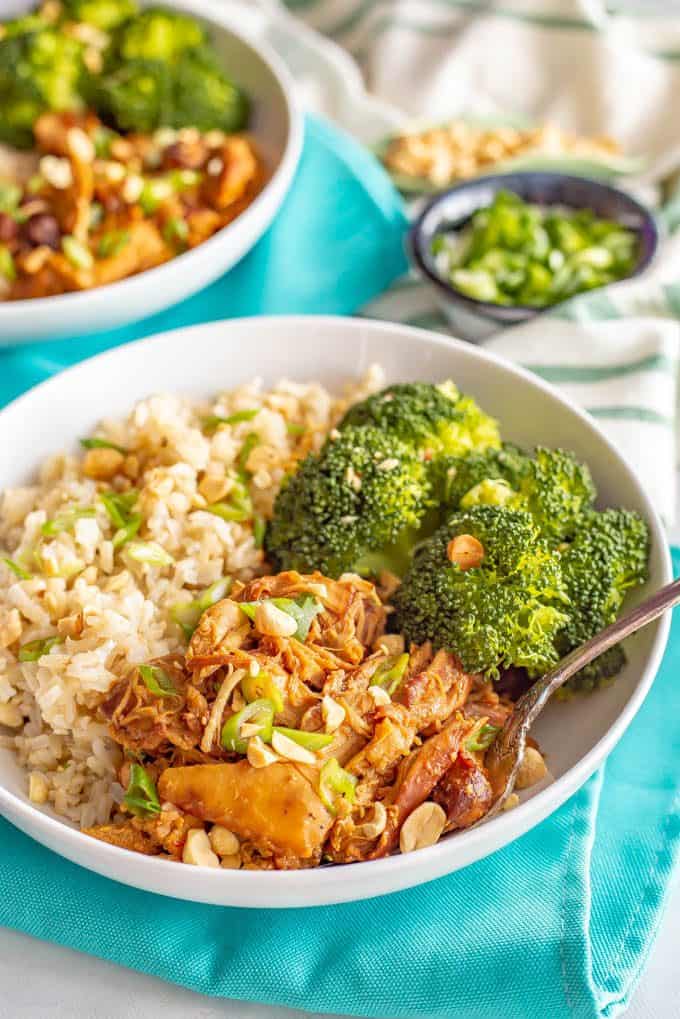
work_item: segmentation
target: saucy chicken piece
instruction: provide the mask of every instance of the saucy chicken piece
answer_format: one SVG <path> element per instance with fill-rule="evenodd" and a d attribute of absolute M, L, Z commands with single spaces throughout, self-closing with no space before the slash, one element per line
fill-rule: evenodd
<path fill-rule="evenodd" d="M 396 699 L 408 709 L 411 719 L 419 731 L 436 724 L 447 718 L 465 703 L 471 688 L 473 677 L 463 671 L 460 661 L 454 653 L 440 649 L 423 671 L 410 676 L 399 688 Z"/>
<path fill-rule="evenodd" d="M 198 625 L 191 638 L 186 654 L 187 665 L 192 668 L 220 663 L 230 652 L 243 646 L 250 634 L 251 628 L 248 620 L 232 599 L 223 599 L 210 607 L 202 614 Z"/>
<path fill-rule="evenodd" d="M 385 856 L 396 847 L 401 826 L 414 809 L 426 800 L 445 773 L 449 770 L 458 756 L 460 748 L 466 737 L 475 728 L 475 724 L 459 714 L 438 733 L 429 739 L 403 762 L 398 772 L 396 781 L 384 803 L 387 808 L 387 824 L 371 856 L 375 858 Z"/>
<path fill-rule="evenodd" d="M 447 815 L 446 830 L 467 828 L 476 822 L 487 813 L 493 803 L 493 791 L 487 775 L 483 767 L 476 761 L 462 752 L 438 783 L 431 794 L 431 799 L 442 807 Z"/>
<path fill-rule="evenodd" d="M 258 163 L 251 145 L 245 138 L 235 136 L 225 140 L 223 147 L 213 155 L 215 173 L 211 172 L 210 165 L 202 186 L 203 195 L 210 206 L 220 210 L 226 209 L 242 196 L 248 187 L 255 182 L 258 174 Z"/>
<path fill-rule="evenodd" d="M 192 828 L 203 827 L 202 821 L 171 806 L 164 806 L 160 813 L 146 818 L 134 817 L 117 824 L 98 825 L 84 830 L 86 834 L 113 845 L 148 855 L 157 855 L 164 852 L 174 859 L 180 859 L 187 835 Z"/>
<path fill-rule="evenodd" d="M 322 847 L 333 820 L 318 794 L 318 773 L 316 769 L 289 763 L 277 762 L 265 768 L 255 769 L 246 761 L 165 769 L 160 778 L 157 789 L 161 798 L 202 819 L 224 825 L 244 840 L 251 842 L 265 851 L 273 850 L 303 859 L 320 858 Z"/>

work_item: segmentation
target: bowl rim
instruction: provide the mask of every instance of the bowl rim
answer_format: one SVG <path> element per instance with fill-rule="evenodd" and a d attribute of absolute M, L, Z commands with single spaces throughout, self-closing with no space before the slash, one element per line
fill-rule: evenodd
<path fill-rule="evenodd" d="M 282 154 L 272 173 L 267 177 L 263 187 L 243 212 L 198 246 L 175 256 L 167 262 L 119 280 L 85 290 L 69 292 L 38 298 L 26 298 L 12 302 L 0 301 L 0 332 L 4 316 L 14 318 L 30 311 L 36 314 L 52 309 L 59 314 L 83 307 L 86 301 L 94 316 L 99 309 L 96 305 L 125 299 L 133 289 L 142 290 L 149 284 L 153 287 L 160 284 L 161 275 L 166 274 L 169 280 L 171 270 L 179 267 L 186 273 L 191 272 L 191 264 L 198 253 L 209 257 L 232 233 L 234 228 L 257 217 L 261 206 L 267 203 L 270 195 L 287 186 L 292 177 L 301 155 L 304 134 L 302 113 L 292 75 L 282 60 L 268 43 L 256 38 L 246 30 L 235 26 L 228 8 L 222 10 L 209 0 L 165 0 L 166 6 L 190 13 L 211 27 L 230 34 L 266 68 L 278 86 L 287 114 L 287 131 Z"/>
<path fill-rule="evenodd" d="M 631 210 L 637 212 L 650 232 L 652 240 L 650 249 L 636 264 L 633 271 L 620 279 L 608 284 L 604 284 L 582 293 L 596 293 L 604 287 L 617 286 L 635 278 L 647 269 L 656 255 L 659 242 L 659 228 L 652 211 L 627 192 L 607 182 L 577 175 L 555 171 L 544 171 L 518 170 L 472 178 L 439 192 L 427 202 L 412 225 L 406 237 L 407 252 L 418 270 L 449 299 L 457 302 L 488 321 L 514 323 L 554 310 L 572 298 L 568 298 L 545 307 L 521 305 L 502 305 L 476 299 L 462 293 L 429 267 L 425 250 L 424 223 L 433 208 L 448 199 L 450 195 L 474 189 L 483 185 L 495 187 L 510 179 L 525 178 L 542 178 L 548 180 L 558 180 L 586 185 L 593 190 L 610 193 L 625 201 Z M 585 206 L 571 206 L 566 202 L 567 207 L 580 208 Z M 480 205 L 474 211 L 487 207 Z"/>
<path fill-rule="evenodd" d="M 229 871 L 187 867 L 184 863 L 143 856 L 91 838 L 0 785 L 0 814 L 55 852 L 103 876 L 144 890 L 187 900 L 252 908 L 281 908 L 323 905 L 368 898 L 408 888 L 458 870 L 447 861 L 456 857 L 456 846 L 466 849 L 467 864 L 478 861 L 531 829 L 575 793 L 615 747 L 643 702 L 656 676 L 668 638 L 670 619 L 668 614 L 660 618 L 654 641 L 635 688 L 617 716 L 593 747 L 559 778 L 513 810 L 494 817 L 488 823 L 451 836 L 420 852 L 358 863 L 289 871 Z M 254 316 L 214 321 L 167 331 L 109 349 L 69 367 L 27 391 L 0 410 L 0 434 L 7 416 L 30 406 L 36 396 L 56 397 L 63 378 L 75 375 L 85 367 L 97 366 L 105 377 L 107 363 L 134 348 L 142 352 L 163 344 L 179 334 L 200 344 L 201 333 L 254 329 L 275 330 L 279 327 L 311 330 L 318 336 L 325 328 L 391 334 L 396 330 L 415 345 L 426 343 L 446 348 L 455 357 L 456 350 L 480 364 L 480 370 L 500 370 L 546 395 L 597 437 L 636 490 L 650 527 L 653 543 L 658 547 L 663 583 L 670 581 L 672 570 L 668 544 L 660 518 L 632 467 L 591 417 L 543 379 L 503 357 L 466 342 L 420 328 L 394 323 L 340 316 L 290 315 L 282 316 Z M 155 877 L 164 873 L 171 877 L 170 886 L 159 887 Z"/>

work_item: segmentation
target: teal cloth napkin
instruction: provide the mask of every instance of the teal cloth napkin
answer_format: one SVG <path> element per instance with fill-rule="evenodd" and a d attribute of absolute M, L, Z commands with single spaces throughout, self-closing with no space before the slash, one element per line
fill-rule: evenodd
<path fill-rule="evenodd" d="M 214 995 L 362 1016 L 446 1019 L 585 1019 L 622 1013 L 653 940 L 680 840 L 679 780 L 672 763 L 680 750 L 680 715 L 671 710 L 680 663 L 680 618 L 675 624 L 664 664 L 647 701 L 607 765 L 556 814 L 511 846 L 460 873 L 388 898 L 315 910 L 262 912 L 203 906 L 158 897 L 108 881 L 59 858 L 0 820 L 0 923 Z M 5 400 L 59 368 L 99 349 L 160 329 L 211 318 L 266 311 L 353 312 L 403 270 L 400 238 L 405 224 L 399 200 L 377 166 L 349 140 L 319 121 L 309 120 L 300 175 L 276 223 L 257 249 L 222 281 L 173 310 L 132 328 L 97 337 L 4 353 L 0 361 L 0 400 Z M 680 569 L 680 550 L 673 555 L 677 573 Z"/>

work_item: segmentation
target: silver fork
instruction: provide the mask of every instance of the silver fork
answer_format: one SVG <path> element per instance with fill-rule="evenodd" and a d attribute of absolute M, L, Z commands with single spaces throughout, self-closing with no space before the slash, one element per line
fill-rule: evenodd
<path fill-rule="evenodd" d="M 519 766 L 525 751 L 528 732 L 554 692 L 583 667 L 592 661 L 602 653 L 649 623 L 680 602 L 680 578 L 658 590 L 629 613 L 622 617 L 561 660 L 557 666 L 538 680 L 517 702 L 512 713 L 487 753 L 485 761 L 494 794 L 494 801 L 491 809 L 477 824 L 483 823 L 499 811 L 513 789 Z"/>

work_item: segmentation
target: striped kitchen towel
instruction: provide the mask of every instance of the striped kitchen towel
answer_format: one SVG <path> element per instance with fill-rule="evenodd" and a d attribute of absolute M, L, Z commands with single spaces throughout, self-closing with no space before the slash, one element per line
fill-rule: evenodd
<path fill-rule="evenodd" d="M 647 167 L 633 185 L 667 205 L 659 214 L 667 233 L 653 269 L 637 280 L 581 296 L 530 323 L 506 331 L 486 342 L 491 349 L 531 368 L 591 412 L 637 470 L 669 525 L 675 518 L 676 374 L 680 348 L 680 239 L 670 232 L 680 224 L 680 190 L 671 193 L 680 168 L 680 133 L 674 111 L 674 96 L 680 95 L 680 8 L 671 13 L 670 5 L 636 4 L 629 0 L 409 0 L 286 0 L 287 11 L 270 21 L 270 40 L 292 67 L 308 102 L 335 118 L 369 145 L 408 123 L 436 122 L 464 114 L 522 114 L 538 121 L 550 120 L 582 134 L 613 134 L 627 154 L 645 157 Z M 365 314 L 449 332 L 429 286 L 408 276 L 365 310 Z M 293 38 L 297 18 L 340 44 L 347 67 L 343 75 L 340 61 L 326 59 L 314 61 L 310 32 Z M 368 91 L 356 87 L 357 63 Z M 272 13 L 272 0 L 259 0 Z"/>

